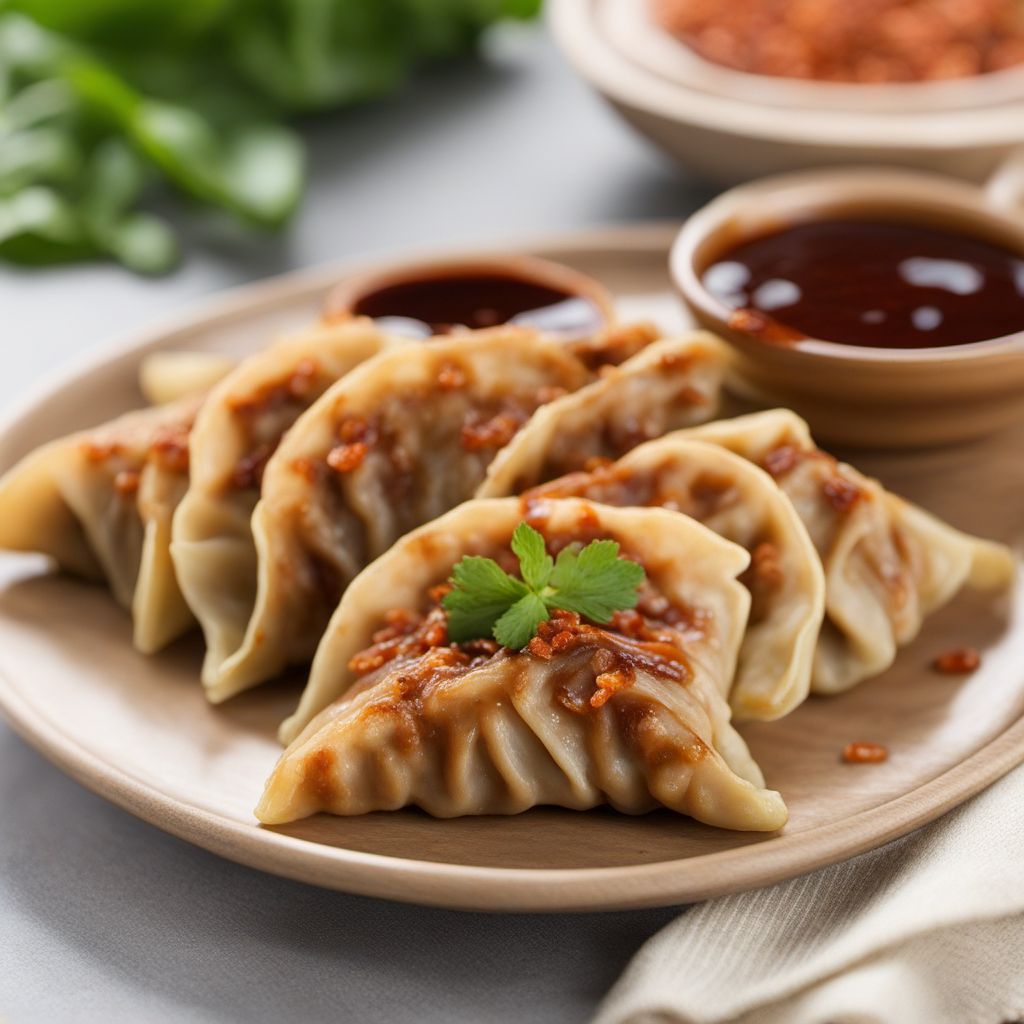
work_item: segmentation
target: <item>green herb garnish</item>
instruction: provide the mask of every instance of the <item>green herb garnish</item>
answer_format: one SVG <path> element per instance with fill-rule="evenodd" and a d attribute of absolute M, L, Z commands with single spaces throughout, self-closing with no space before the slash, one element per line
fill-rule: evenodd
<path fill-rule="evenodd" d="M 173 227 L 149 208 L 166 209 L 165 186 L 248 224 L 279 228 L 297 208 L 305 183 L 305 148 L 294 119 L 398 92 L 420 65 L 465 53 L 490 24 L 505 18 L 530 18 L 537 14 L 541 0 L 0 0 L 0 261 L 39 265 L 110 257 L 144 274 L 168 271 L 179 255 Z"/>
<path fill-rule="evenodd" d="M 548 555 L 542 535 L 523 521 L 516 529 L 511 540 L 512 551 L 518 557 L 521 579 L 506 573 L 492 558 L 466 555 L 454 567 L 451 579 L 454 588 L 441 601 L 448 614 L 448 633 L 452 642 L 460 643 L 492 636 L 499 643 L 512 649 L 523 649 L 554 609 L 570 611 L 599 624 L 608 623 L 616 611 L 634 608 L 646 573 L 639 564 L 619 556 L 619 544 L 611 540 L 595 540 L 584 547 L 576 543 L 562 550 L 555 561 Z"/>

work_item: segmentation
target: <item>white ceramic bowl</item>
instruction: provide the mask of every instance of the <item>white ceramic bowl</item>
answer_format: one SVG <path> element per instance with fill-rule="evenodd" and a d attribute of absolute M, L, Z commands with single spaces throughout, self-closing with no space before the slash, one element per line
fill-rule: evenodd
<path fill-rule="evenodd" d="M 952 83 L 925 83 L 894 86 L 848 86 L 754 76 L 709 64 L 665 36 L 647 55 L 650 33 L 636 12 L 643 0 L 630 0 L 632 14 L 617 0 L 549 0 L 548 17 L 553 33 L 571 65 L 632 125 L 685 166 L 716 182 L 733 183 L 776 172 L 833 164 L 889 164 L 941 172 L 979 182 L 987 178 L 1024 140 L 1024 72 L 1015 70 Z M 681 51 L 691 57 L 676 64 L 671 55 Z"/>

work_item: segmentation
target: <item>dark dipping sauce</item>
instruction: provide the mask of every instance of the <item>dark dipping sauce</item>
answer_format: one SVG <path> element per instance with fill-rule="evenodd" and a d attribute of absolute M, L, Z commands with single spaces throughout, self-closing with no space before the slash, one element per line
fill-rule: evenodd
<path fill-rule="evenodd" d="M 978 236 L 917 224 L 848 219 L 821 219 L 741 242 L 705 270 L 701 280 L 710 293 L 734 310 L 731 327 L 781 345 L 808 337 L 844 344 L 877 348 L 906 349 L 954 346 L 1002 337 L 1024 330 L 1024 258 L 1012 250 Z"/>
<path fill-rule="evenodd" d="M 521 325 L 573 338 L 590 336 L 602 327 L 604 318 L 596 303 L 585 297 L 512 275 L 482 274 L 421 278 L 393 284 L 362 296 L 355 305 L 353 312 L 376 320 L 385 330 L 411 337 L 420 337 L 448 333 L 456 327 L 479 329 L 505 324 Z"/>

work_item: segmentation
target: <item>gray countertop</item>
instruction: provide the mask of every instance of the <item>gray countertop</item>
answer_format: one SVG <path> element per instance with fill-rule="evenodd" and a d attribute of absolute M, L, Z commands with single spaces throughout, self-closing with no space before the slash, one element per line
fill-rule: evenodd
<path fill-rule="evenodd" d="M 586 916 L 488 916 L 409 907 L 316 890 L 222 861 L 131 818 L 65 778 L 0 723 L 0 1016 L 4 1024 L 29 1022 L 314 1021 L 403 1022 L 586 1021 L 639 945 L 674 915 L 670 910 Z M 0 382 L 0 405 L 7 405 L 52 366 L 225 286 L 332 259 L 436 244 L 499 242 L 502 238 L 611 222 L 685 215 L 710 195 L 706 188 L 687 181 L 625 128 L 571 75 L 540 28 L 499 31 L 489 42 L 487 59 L 435 70 L 396 100 L 309 121 L 305 126 L 312 148 L 312 184 L 306 204 L 286 237 L 259 238 L 193 221 L 188 228 L 189 258 L 175 276 L 150 282 L 105 265 L 26 273 L 0 267 L 0 322 L 5 370 Z"/>

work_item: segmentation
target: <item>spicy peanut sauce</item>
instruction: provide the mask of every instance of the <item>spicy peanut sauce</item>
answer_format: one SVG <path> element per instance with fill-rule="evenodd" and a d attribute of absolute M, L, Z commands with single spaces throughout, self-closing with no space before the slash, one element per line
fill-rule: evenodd
<path fill-rule="evenodd" d="M 603 324 L 602 312 L 592 300 L 579 295 L 510 274 L 476 272 L 468 274 L 425 277 L 394 283 L 361 296 L 354 305 L 353 313 L 375 319 L 385 331 L 420 338 L 451 332 L 456 327 L 479 329 L 505 324 L 522 325 L 569 337 L 584 337 L 597 331 Z"/>
<path fill-rule="evenodd" d="M 982 237 L 919 224 L 850 219 L 820 219 L 743 241 L 724 253 L 703 272 L 703 283 L 710 293 L 735 311 L 730 324 L 767 341 L 784 343 L 805 337 L 858 346 L 900 349 L 953 346 L 1007 336 L 1024 329 L 1024 255 Z"/>

